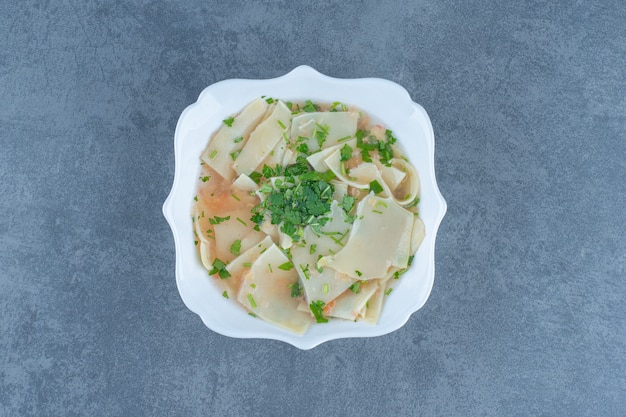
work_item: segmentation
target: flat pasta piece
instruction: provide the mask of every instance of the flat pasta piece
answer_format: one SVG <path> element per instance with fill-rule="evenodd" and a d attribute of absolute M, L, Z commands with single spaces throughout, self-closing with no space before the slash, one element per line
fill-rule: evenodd
<path fill-rule="evenodd" d="M 222 222 L 214 225 L 215 241 L 215 256 L 224 262 L 228 262 L 233 259 L 240 253 L 262 240 L 266 235 L 259 231 L 255 231 L 253 228 L 255 224 L 250 221 L 250 210 L 244 210 L 233 212 L 228 216 L 228 220 Z"/>
<path fill-rule="evenodd" d="M 334 188 L 333 199 L 336 201 L 342 201 L 344 196 L 348 195 L 348 185 L 342 182 L 332 180 L 334 181 L 330 181 Z"/>
<path fill-rule="evenodd" d="M 382 178 L 392 192 L 397 189 L 397 188 L 407 175 L 406 172 L 393 166 L 390 167 L 383 165 L 380 168 Z"/>
<path fill-rule="evenodd" d="M 308 139 L 305 142 L 311 152 L 315 152 L 320 149 L 335 145 L 340 141 L 349 138 L 354 137 L 357 129 L 358 113 L 354 112 L 312 112 L 299 114 L 293 118 L 291 128 L 291 138 L 295 140 L 299 137 L 304 137 Z"/>
<path fill-rule="evenodd" d="M 356 320 L 365 308 L 368 301 L 377 290 L 378 288 L 378 280 L 373 280 L 366 283 L 360 284 L 357 291 L 349 290 L 346 291 L 329 304 L 327 306 L 324 310 L 324 314 L 329 317 L 334 317 L 349 320 Z"/>
<path fill-rule="evenodd" d="M 201 261 L 204 267 L 208 270 L 212 270 L 212 252 L 211 248 L 212 246 L 211 242 L 199 241 L 198 244 Z"/>
<path fill-rule="evenodd" d="M 385 292 L 389 282 L 390 282 L 390 278 L 383 279 L 375 280 L 377 287 L 375 292 L 367 302 L 365 312 L 363 319 L 364 322 L 374 325 L 378 322 L 382 309 L 386 295 Z"/>
<path fill-rule="evenodd" d="M 233 294 L 237 294 L 239 290 L 241 280 L 244 273 L 249 270 L 249 269 L 259 256 L 273 244 L 272 239 L 267 235 L 263 240 L 244 251 L 237 257 L 229 263 L 225 268 L 230 274 L 231 276 L 221 281 Z"/>
<path fill-rule="evenodd" d="M 281 269 L 282 265 L 289 263 L 289 259 L 273 244 L 258 257 L 248 272 L 244 273 L 237 298 L 240 303 L 261 319 L 299 334 L 304 333 L 313 322 L 311 315 L 297 310 L 300 299 L 291 296 L 291 285 L 298 283 L 298 276 L 294 269 L 287 270 Z"/>
<path fill-rule="evenodd" d="M 420 194 L 420 179 L 417 170 L 409 163 L 403 159 L 398 158 L 391 161 L 392 167 L 405 173 L 406 175 L 395 188 L 388 187 L 392 190 L 391 194 L 396 202 L 402 206 L 411 205 Z"/>
<path fill-rule="evenodd" d="M 268 156 L 280 141 L 284 141 L 287 136 L 287 132 L 291 125 L 291 112 L 282 101 L 278 101 L 272 113 L 265 120 L 261 122 L 251 134 L 246 144 L 236 158 L 233 164 L 234 170 L 239 174 L 243 173 L 248 175 L 254 171 Z"/>
<path fill-rule="evenodd" d="M 238 115 L 234 117 L 231 126 L 223 124 L 215 135 L 210 141 L 207 147 L 201 156 L 201 160 L 205 162 L 225 179 L 230 180 L 234 177 L 235 173 L 232 168 L 233 158 L 243 147 L 246 143 L 252 130 L 256 127 L 265 114 L 268 107 L 267 102 L 261 98 L 258 98 L 245 107 Z"/>
<path fill-rule="evenodd" d="M 352 278 L 360 280 L 367 280 L 385 277 L 390 266 L 406 267 L 409 255 L 411 231 L 413 224 L 413 214 L 400 206 L 391 198 L 383 199 L 370 193 L 357 206 L 357 216 L 345 246 L 336 255 L 324 256 L 318 261 L 318 265 L 331 268 Z"/>
<path fill-rule="evenodd" d="M 277 165 L 282 165 L 283 159 L 285 154 L 288 149 L 287 147 L 288 143 L 284 140 L 279 140 L 275 147 L 263 161 L 263 165 L 264 164 L 273 168 Z"/>
<path fill-rule="evenodd" d="M 249 192 L 253 192 L 259 189 L 259 187 L 248 175 L 244 174 L 240 174 L 237 179 L 233 182 L 232 187 L 240 190 Z"/>
<path fill-rule="evenodd" d="M 364 162 L 347 172 L 340 158 L 340 149 L 337 149 L 324 160 L 324 162 L 332 172 L 336 175 L 338 179 L 350 186 L 360 189 L 368 189 L 372 181 L 381 179 L 380 169 L 373 163 Z"/>
<path fill-rule="evenodd" d="M 281 165 L 284 167 L 294 164 L 297 162 L 297 153 L 289 149 L 286 149 L 283 155 L 282 162 L 281 160 Z"/>
<path fill-rule="evenodd" d="M 314 153 L 307 157 L 307 160 L 314 170 L 318 172 L 323 172 L 328 171 L 329 167 L 325 161 L 328 157 L 336 151 L 339 151 L 343 146 L 347 145 L 354 149 L 356 146 L 356 139 L 351 139 L 332 146 L 328 146 L 315 153 Z"/>
<path fill-rule="evenodd" d="M 411 246 L 410 253 L 413 254 L 418 250 L 425 236 L 425 226 L 421 218 L 417 214 L 414 218 L 414 223 L 411 236 Z"/>

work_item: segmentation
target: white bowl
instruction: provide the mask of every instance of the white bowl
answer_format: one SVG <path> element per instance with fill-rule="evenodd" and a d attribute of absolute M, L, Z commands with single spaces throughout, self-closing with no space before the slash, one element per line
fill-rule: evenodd
<path fill-rule="evenodd" d="M 175 175 L 172 189 L 163 206 L 163 212 L 173 232 L 176 251 L 176 280 L 181 297 L 189 309 L 196 313 L 211 330 L 226 336 L 241 338 L 261 338 L 281 340 L 301 349 L 310 349 L 325 341 L 339 338 L 380 336 L 398 329 L 405 324 L 410 316 L 424 305 L 433 287 L 435 239 L 438 227 L 446 211 L 446 203 L 437 186 L 434 168 L 434 135 L 429 117 L 421 106 L 413 102 L 405 89 L 394 82 L 377 78 L 341 79 L 328 77 L 307 66 L 299 66 L 289 73 L 278 78 L 263 80 L 232 79 L 216 83 L 204 89 L 196 102 L 185 109 L 179 119 L 175 134 Z M 378 325 L 332 319 L 329 323 L 313 325 L 305 335 L 297 335 L 251 316 L 233 301 L 224 298 L 201 264 L 195 247 L 190 211 L 200 169 L 199 157 L 213 132 L 217 130 L 224 119 L 240 110 L 253 99 L 263 95 L 290 101 L 341 102 L 356 106 L 368 114 L 373 120 L 392 130 L 411 162 L 418 169 L 421 181 L 420 214 L 425 224 L 426 236 L 416 255 L 411 267 L 394 286 L 394 290 L 386 299 Z"/>

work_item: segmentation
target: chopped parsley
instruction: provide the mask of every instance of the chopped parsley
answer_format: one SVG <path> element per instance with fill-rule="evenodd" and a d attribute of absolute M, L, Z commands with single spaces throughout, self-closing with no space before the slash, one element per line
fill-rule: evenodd
<path fill-rule="evenodd" d="M 306 266 L 300 265 L 299 266 L 303 274 L 307 280 L 311 277 L 309 269 L 309 264 L 306 264 Z"/>
<path fill-rule="evenodd" d="M 373 193 L 377 194 L 383 191 L 383 187 L 381 185 L 377 180 L 373 180 L 369 185 L 369 190 L 375 192 Z"/>
<path fill-rule="evenodd" d="M 229 296 L 227 291 L 223 291 L 222 296 L 227 299 L 229 299 Z"/>
<path fill-rule="evenodd" d="M 251 307 L 254 308 L 258 307 L 257 306 L 256 302 L 251 293 L 248 293 L 247 296 L 247 298 Z"/>
<path fill-rule="evenodd" d="M 356 294 L 358 294 L 360 291 L 361 281 L 356 281 L 356 282 L 351 285 L 350 285 L 349 289 Z"/>
<path fill-rule="evenodd" d="M 345 161 L 349 160 L 352 156 L 353 149 L 347 144 L 346 144 L 341 148 L 340 153 L 340 161 Z"/>
<path fill-rule="evenodd" d="M 306 112 L 315 112 L 319 109 L 318 108 L 311 100 L 308 100 L 307 99 L 306 104 L 302 109 Z"/>
<path fill-rule="evenodd" d="M 316 252 L 317 248 L 317 244 L 311 244 L 310 249 L 309 247 L 309 252 L 310 254 L 314 254 Z"/>
<path fill-rule="evenodd" d="M 269 178 L 279 176 L 283 173 L 283 169 L 281 165 L 278 164 L 273 168 L 265 164 L 264 165 L 262 169 L 262 174 L 265 178 Z"/>
<path fill-rule="evenodd" d="M 261 186 L 261 190 L 267 193 L 265 200 L 253 208 L 251 220 L 258 228 L 267 217 L 274 224 L 281 224 L 280 230 L 297 242 L 302 238 L 305 225 L 322 225 L 320 217 L 329 212 L 334 192 L 334 186 L 328 182 L 335 177 L 331 170 L 321 174 L 312 170 L 305 161 L 289 166 L 284 169 L 278 165 L 273 168 L 266 165 L 262 168 L 263 175 L 259 177 L 259 183 L 262 177 L 271 178 L 281 174 L 285 176 L 285 181 L 275 181 L 273 189 L 266 182 Z"/>
<path fill-rule="evenodd" d="M 211 177 L 209 176 L 203 176 L 205 177 L 201 177 L 201 181 L 204 182 L 205 182 L 209 181 Z"/>
<path fill-rule="evenodd" d="M 288 261 L 278 266 L 279 269 L 287 271 L 293 268 L 293 263 Z"/>
<path fill-rule="evenodd" d="M 356 201 L 355 197 L 347 195 L 344 195 L 341 204 L 346 213 L 350 213 L 350 212 L 354 206 Z"/>
<path fill-rule="evenodd" d="M 233 255 L 237 256 L 240 255 L 241 247 L 241 240 L 238 239 L 234 241 L 230 247 L 230 251 Z"/>
<path fill-rule="evenodd" d="M 300 297 L 303 293 L 303 289 L 299 283 L 300 282 L 294 282 L 296 283 L 289 284 L 288 287 L 289 288 L 291 289 L 291 297 L 294 298 Z"/>
<path fill-rule="evenodd" d="M 242 141 L 243 141 L 243 137 L 241 136 L 239 136 L 233 139 L 233 141 L 234 143 L 238 143 Z"/>
<path fill-rule="evenodd" d="M 358 270 L 355 270 L 356 275 L 359 277 L 363 276 L 362 275 L 362 272 Z"/>
<path fill-rule="evenodd" d="M 331 112 L 343 111 L 347 111 L 347 107 L 346 105 L 341 103 L 342 102 L 333 102 L 329 110 Z M 337 108 L 339 105 L 341 110 L 337 110 Z"/>
<path fill-rule="evenodd" d="M 217 224 L 219 224 L 225 221 L 230 220 L 230 214 L 229 216 L 223 217 L 216 216 L 213 218 L 209 218 L 209 222 L 214 225 Z"/>
<path fill-rule="evenodd" d="M 296 148 L 296 150 L 300 153 L 304 154 L 308 156 L 311 154 L 307 143 L 300 143 Z"/>
<path fill-rule="evenodd" d="M 388 295 L 386 296 L 390 295 L 393 290 L 393 288 L 389 287 L 391 288 L 389 288 L 385 291 L 385 295 Z"/>
<path fill-rule="evenodd" d="M 325 306 L 324 302 L 320 300 L 316 300 L 318 301 L 314 301 L 308 306 L 315 317 L 317 323 L 327 323 L 328 319 L 323 316 L 323 310 Z"/>
<path fill-rule="evenodd" d="M 248 175 L 250 179 L 251 179 L 257 184 L 259 184 L 262 177 L 262 174 L 258 172 L 254 171 Z"/>
<path fill-rule="evenodd" d="M 230 127 L 232 127 L 232 125 L 235 119 L 233 118 L 235 117 L 230 117 L 228 118 L 223 120 L 223 123 Z"/>
<path fill-rule="evenodd" d="M 320 148 L 322 148 L 324 142 L 325 142 L 329 132 L 328 130 L 328 126 L 323 126 L 318 123 L 316 123 L 316 129 L 314 133 L 314 136 Z"/>
<path fill-rule="evenodd" d="M 236 160 L 236 159 L 241 152 L 241 150 L 237 150 L 230 153 L 231 158 L 233 161 Z"/>
<path fill-rule="evenodd" d="M 378 140 L 375 136 L 371 135 L 369 131 L 365 130 L 358 130 L 355 135 L 357 142 L 357 146 L 361 151 L 361 155 L 364 162 L 372 162 L 370 152 L 377 152 L 381 163 L 387 166 L 391 166 L 391 161 L 394 157 L 392 145 L 395 143 L 396 139 L 388 129 L 385 133 L 386 140 Z"/>
<path fill-rule="evenodd" d="M 209 271 L 209 275 L 213 275 L 217 273 L 218 275 L 221 279 L 225 279 L 231 276 L 231 274 L 225 269 L 226 267 L 226 263 L 217 258 L 215 258 L 213 262 L 213 268 Z"/>
<path fill-rule="evenodd" d="M 394 144 L 396 141 L 397 140 L 393 135 L 391 130 L 387 129 L 385 132 L 385 135 L 387 140 L 390 144 Z"/>

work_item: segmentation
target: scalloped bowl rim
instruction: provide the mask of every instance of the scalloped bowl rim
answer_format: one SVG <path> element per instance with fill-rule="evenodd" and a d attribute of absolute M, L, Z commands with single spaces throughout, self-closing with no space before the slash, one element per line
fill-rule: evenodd
<path fill-rule="evenodd" d="M 431 122 L 425 110 L 411 99 L 407 91 L 394 82 L 378 78 L 343 79 L 326 76 L 307 66 L 300 66 L 283 76 L 266 80 L 232 79 L 218 82 L 209 86 L 202 91 L 197 100 L 183 111 L 178 121 L 174 137 L 175 157 L 175 174 L 172 188 L 163 206 L 163 213 L 173 233 L 176 253 L 176 282 L 182 300 L 189 309 L 200 316 L 207 327 L 222 335 L 238 338 L 259 338 L 279 340 L 301 349 L 310 349 L 326 341 L 342 338 L 380 336 L 399 329 L 407 322 L 410 316 L 425 304 L 433 287 L 435 270 L 435 243 L 437 230 L 447 210 L 447 205 L 437 186 L 434 167 L 434 135 Z M 314 325 L 305 335 L 298 335 L 250 316 L 232 300 L 225 300 L 200 263 L 193 241 L 191 218 L 191 204 L 200 168 L 199 155 L 224 118 L 238 112 L 249 102 L 262 95 L 295 101 L 309 99 L 321 102 L 338 101 L 357 106 L 373 119 L 392 130 L 411 162 L 417 167 L 421 182 L 420 214 L 426 226 L 426 236 L 409 271 L 394 285 L 394 290 L 388 297 L 377 325 L 339 320 L 322 325 Z"/>

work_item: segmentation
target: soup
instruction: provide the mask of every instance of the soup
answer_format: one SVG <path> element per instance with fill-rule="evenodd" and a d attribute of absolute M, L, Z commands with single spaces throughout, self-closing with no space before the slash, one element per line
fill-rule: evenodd
<path fill-rule="evenodd" d="M 410 266 L 414 255 L 424 238 L 424 225 L 419 216 L 419 176 L 396 142 L 393 132 L 380 125 L 371 123 L 369 117 L 358 109 L 341 103 L 314 103 L 309 100 L 299 103 L 260 97 L 248 104 L 241 112 L 226 119 L 211 138 L 201 157 L 201 171 L 193 204 L 192 219 L 196 244 L 201 262 L 218 284 L 224 297 L 237 302 L 253 316 L 302 335 L 312 325 L 338 319 L 376 324 L 387 296 L 392 292 L 394 284 Z"/>

